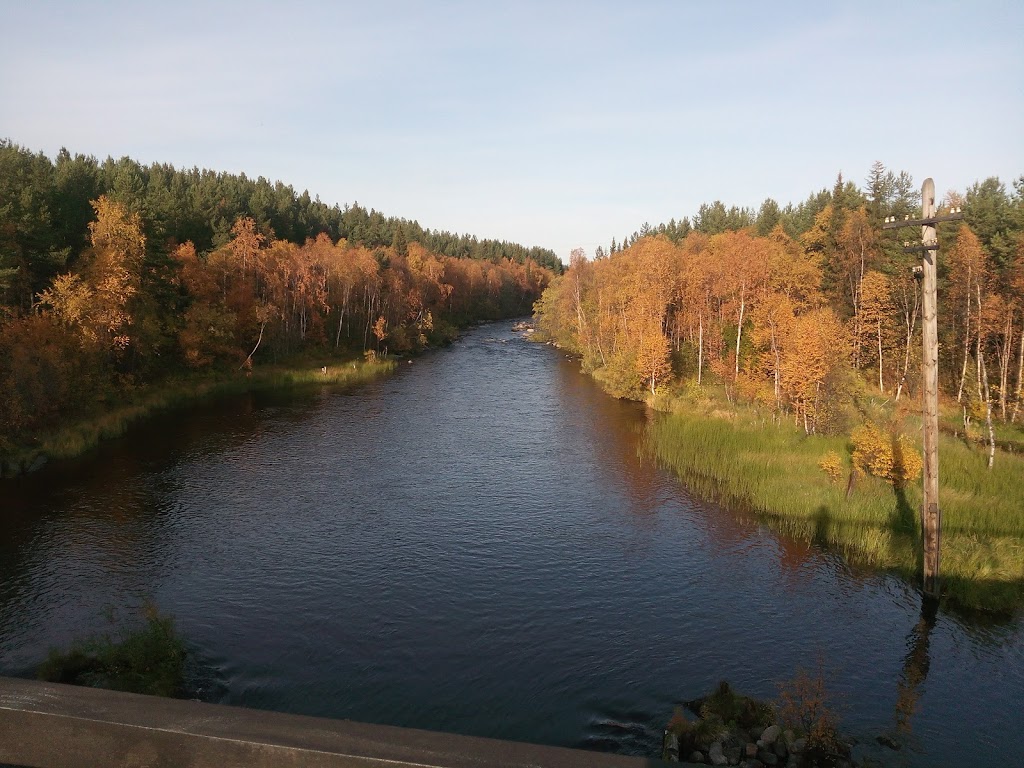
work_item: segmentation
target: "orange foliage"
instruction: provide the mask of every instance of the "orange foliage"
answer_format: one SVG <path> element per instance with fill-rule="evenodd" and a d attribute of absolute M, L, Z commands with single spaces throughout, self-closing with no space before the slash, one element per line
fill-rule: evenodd
<path fill-rule="evenodd" d="M 652 392 L 673 374 L 673 363 L 687 367 L 675 373 L 695 375 L 699 382 L 707 370 L 744 396 L 779 408 L 792 409 L 811 432 L 815 429 L 823 385 L 832 372 L 847 361 L 847 331 L 825 303 L 818 285 L 822 276 L 815 257 L 808 255 L 778 227 L 766 237 L 731 231 L 709 237 L 693 231 L 678 245 L 663 236 L 646 237 L 610 257 L 591 262 L 581 257 L 572 259 L 569 270 L 548 289 L 536 309 L 540 329 L 566 347 L 582 355 L 584 369 L 593 372 L 614 395 L 636 397 Z"/>

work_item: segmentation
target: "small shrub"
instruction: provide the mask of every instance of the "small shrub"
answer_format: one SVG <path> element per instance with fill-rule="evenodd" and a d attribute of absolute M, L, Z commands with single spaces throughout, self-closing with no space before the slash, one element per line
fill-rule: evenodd
<path fill-rule="evenodd" d="M 920 476 L 923 464 L 919 448 L 904 434 L 889 436 L 875 425 L 869 422 L 853 430 L 851 437 L 854 446 L 853 459 L 855 469 L 862 474 L 868 474 L 885 479 L 897 486 L 902 486 L 912 482 Z"/>
<path fill-rule="evenodd" d="M 740 697 L 732 690 L 727 681 L 722 680 L 718 685 L 714 692 L 704 700 L 700 710 L 702 714 L 708 713 L 716 715 L 724 722 L 728 723 L 737 719 L 740 707 Z"/>
<path fill-rule="evenodd" d="M 893 463 L 892 478 L 893 482 L 902 485 L 911 483 L 920 477 L 923 467 L 923 459 L 919 449 L 906 435 L 900 434 L 893 442 Z"/>
<path fill-rule="evenodd" d="M 665 729 L 681 737 L 693 730 L 693 724 L 687 719 L 680 706 L 675 706 L 672 717 Z"/>
<path fill-rule="evenodd" d="M 390 329 L 387 338 L 389 347 L 395 354 L 405 354 L 411 351 L 414 346 L 413 340 L 405 326 L 399 325 Z"/>
<path fill-rule="evenodd" d="M 747 729 L 760 728 L 766 728 L 774 723 L 777 718 L 776 707 L 770 702 L 745 697 L 739 717 L 737 721 L 740 726 Z"/>
<path fill-rule="evenodd" d="M 705 705 L 701 710 L 701 718 L 696 724 L 693 731 L 693 737 L 696 744 L 705 749 L 716 741 L 725 737 L 728 733 L 728 729 L 721 717 L 708 709 Z"/>
<path fill-rule="evenodd" d="M 892 473 L 894 462 L 891 440 L 875 425 L 869 422 L 854 429 L 851 435 L 854 448 L 853 453 L 853 460 L 854 466 L 860 473 L 888 479 Z"/>
<path fill-rule="evenodd" d="M 184 689 L 186 652 L 184 641 L 176 632 L 172 617 L 160 615 L 151 605 L 145 608 L 145 623 L 141 628 L 121 631 L 116 638 L 106 635 L 91 638 L 78 642 L 65 652 L 51 650 L 46 660 L 37 671 L 37 677 L 42 680 L 137 693 L 170 697 L 181 695 Z"/>
<path fill-rule="evenodd" d="M 838 718 L 826 687 L 823 668 L 820 662 L 814 675 L 798 668 L 795 677 L 779 686 L 780 694 L 779 716 L 783 725 L 805 736 L 807 741 L 806 753 L 813 763 L 827 764 L 832 757 L 849 754 L 849 746 L 841 739 L 838 728 Z"/>
<path fill-rule="evenodd" d="M 662 751 L 662 759 L 668 761 L 678 761 L 680 755 L 687 756 L 696 748 L 693 732 L 694 725 L 685 716 L 681 707 L 677 706 L 674 710 L 672 717 L 666 727 Z M 674 750 L 671 746 L 670 734 L 675 737 Z"/>
<path fill-rule="evenodd" d="M 829 478 L 832 483 L 837 483 L 842 479 L 843 473 L 843 463 L 839 454 L 835 450 L 830 450 L 825 455 L 817 464 L 825 473 Z"/>
<path fill-rule="evenodd" d="M 732 690 L 727 681 L 722 681 L 710 695 L 688 702 L 687 706 L 700 717 L 695 724 L 686 723 L 686 730 L 680 732 L 680 744 L 684 745 L 683 734 L 690 740 L 695 747 L 705 750 L 714 742 L 740 730 L 747 731 L 753 728 L 763 728 L 775 722 L 775 709 L 771 702 L 763 701 L 742 695 Z M 670 730 L 676 718 L 669 725 Z"/>
<path fill-rule="evenodd" d="M 635 352 L 624 348 L 610 355 L 606 364 L 593 370 L 594 379 L 612 396 L 621 399 L 639 399 L 643 397 L 645 390 L 643 383 L 639 381 L 635 372 Z"/>
<path fill-rule="evenodd" d="M 735 692 L 726 681 L 721 681 L 714 692 L 702 701 L 700 708 L 701 717 L 710 716 L 716 717 L 728 727 L 739 726 L 746 729 L 758 726 L 766 727 L 775 721 L 774 709 L 770 703 L 751 698 Z"/>
<path fill-rule="evenodd" d="M 744 373 L 736 378 L 735 386 L 738 397 L 745 401 L 772 408 L 776 405 L 775 395 L 773 389 L 764 386 L 760 379 Z"/>

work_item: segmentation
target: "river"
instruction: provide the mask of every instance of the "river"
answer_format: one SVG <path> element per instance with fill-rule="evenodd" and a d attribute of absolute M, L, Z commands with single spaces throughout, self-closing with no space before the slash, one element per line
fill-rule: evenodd
<path fill-rule="evenodd" d="M 173 616 L 205 670 L 204 697 L 234 705 L 586 748 L 656 755 L 662 729 L 677 702 L 704 694 L 723 678 L 748 695 L 775 697 L 778 683 L 821 663 L 839 702 L 843 726 L 867 751 L 893 765 L 1012 765 L 1024 752 L 1024 627 L 1020 619 L 985 623 L 940 612 L 934 622 L 922 621 L 920 592 L 895 577 L 853 571 L 833 554 L 783 537 L 691 496 L 672 475 L 643 458 L 638 449 L 648 414 L 642 405 L 611 400 L 555 348 L 527 342 L 505 322 L 471 330 L 450 348 L 425 354 L 390 377 L 344 393 L 328 389 L 230 398 L 158 417 L 82 459 L 0 486 L 0 674 L 28 675 L 50 648 L 110 627 L 108 613 L 129 620 L 146 599 Z M 874 744 L 876 735 L 894 732 L 903 721 L 905 747 L 897 754 Z"/>

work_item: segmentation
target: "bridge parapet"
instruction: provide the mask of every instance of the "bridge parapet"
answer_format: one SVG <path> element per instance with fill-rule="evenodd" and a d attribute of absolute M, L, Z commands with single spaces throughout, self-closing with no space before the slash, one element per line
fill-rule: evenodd
<path fill-rule="evenodd" d="M 28 680 L 0 677 L 0 763 L 37 768 L 146 768 L 151 767 L 228 768 L 235 765 L 256 768 L 560 768 L 652 768 L 665 763 L 640 758 L 354 722 L 139 695 Z"/>

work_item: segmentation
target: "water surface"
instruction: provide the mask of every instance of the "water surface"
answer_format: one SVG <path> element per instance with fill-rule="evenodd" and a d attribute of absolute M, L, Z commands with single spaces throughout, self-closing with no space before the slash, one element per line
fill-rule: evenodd
<path fill-rule="evenodd" d="M 421 357 L 391 377 L 345 393 L 332 390 L 232 398 L 158 418 L 86 459 L 2 486 L 0 525 L 0 674 L 29 674 L 51 647 L 108 627 L 107 611 L 129 619 L 146 598 L 173 616 L 211 675 L 204 695 L 237 705 L 562 745 L 654 755 L 674 703 L 703 694 L 723 678 L 750 695 L 775 696 L 778 682 L 822 661 L 842 704 L 844 727 L 867 745 L 904 722 L 911 729 L 902 753 L 877 752 L 894 765 L 1001 765 L 1023 752 L 1024 634 L 1020 620 L 978 625 L 940 613 L 933 625 L 921 620 L 921 595 L 898 578 L 853 572 L 832 554 L 781 537 L 690 496 L 674 477 L 638 455 L 646 409 L 606 397 L 558 350 L 524 341 L 504 323 L 473 330 L 452 347 Z"/>

